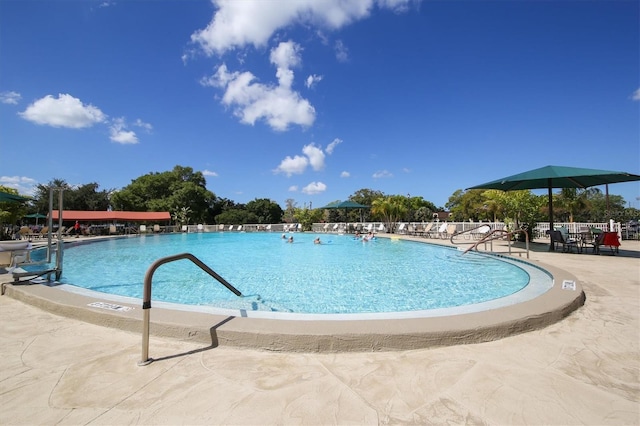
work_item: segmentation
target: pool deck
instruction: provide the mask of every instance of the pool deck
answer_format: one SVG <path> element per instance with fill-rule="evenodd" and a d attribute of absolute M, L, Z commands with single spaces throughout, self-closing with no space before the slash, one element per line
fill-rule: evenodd
<path fill-rule="evenodd" d="M 226 318 L 212 327 L 208 318 L 208 344 L 203 342 L 200 331 L 184 339 L 152 333 L 149 351 L 155 362 L 143 367 L 136 365 L 142 359 L 139 320 L 130 319 L 133 329 L 128 331 L 122 316 L 94 313 L 102 323 L 119 322 L 117 328 L 91 324 L 92 318 L 81 320 L 63 316 L 81 310 L 73 303 L 85 303 L 73 296 L 51 309 L 48 292 L 64 293 L 42 285 L 7 287 L 7 295 L 0 297 L 0 351 L 2 358 L 0 425 L 27 424 L 442 424 L 640 424 L 640 241 L 623 241 L 619 254 L 613 256 L 606 248 L 601 255 L 548 252 L 544 243 L 533 244 L 529 262 L 573 276 L 586 295 L 586 303 L 562 319 L 507 336 L 489 336 L 488 341 L 447 346 L 433 345 L 417 349 L 381 345 L 358 351 L 291 352 L 279 346 L 261 350 L 233 347 L 220 340 L 224 329 L 235 322 Z M 395 319 L 376 324 L 370 335 L 386 335 L 398 327 Z M 175 333 L 182 333 L 181 318 L 194 313 L 179 313 L 172 319 Z M 164 315 L 152 308 L 152 325 Z M 458 326 L 453 318 L 440 319 L 454 328 Z M 10 281 L 9 275 L 0 276 L 0 281 Z M 423 335 L 414 339 L 424 346 Z M 31 304 L 43 303 L 46 311 Z M 15 299 L 28 296 L 28 303 Z M 521 251 L 514 256 L 525 259 Z M 446 244 L 443 240 L 426 240 Z"/>

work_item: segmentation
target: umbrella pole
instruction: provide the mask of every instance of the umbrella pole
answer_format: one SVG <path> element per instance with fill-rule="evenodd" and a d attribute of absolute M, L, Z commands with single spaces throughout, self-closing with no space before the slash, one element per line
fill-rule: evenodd
<path fill-rule="evenodd" d="M 548 179 L 548 196 L 549 204 L 548 202 L 549 214 L 549 230 L 550 242 L 549 251 L 555 251 L 555 244 L 553 236 L 553 226 L 554 228 L 553 219 L 553 207 L 552 190 L 552 186 L 551 179 Z"/>

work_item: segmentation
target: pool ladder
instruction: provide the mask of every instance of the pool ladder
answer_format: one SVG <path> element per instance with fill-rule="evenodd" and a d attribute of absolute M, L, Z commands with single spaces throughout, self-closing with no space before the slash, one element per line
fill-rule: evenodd
<path fill-rule="evenodd" d="M 242 293 L 234 287 L 218 274 L 191 253 L 183 253 L 161 258 L 155 261 L 148 269 L 145 275 L 144 284 L 143 303 L 142 307 L 144 315 L 143 320 L 142 347 L 142 354 L 141 361 L 137 363 L 140 366 L 148 365 L 154 360 L 149 357 L 149 335 L 151 300 L 152 280 L 155 270 L 164 264 L 183 259 L 189 259 L 204 271 L 205 271 L 237 296 L 242 297 Z"/>
<path fill-rule="evenodd" d="M 527 259 L 529 259 L 529 240 L 528 233 L 524 230 L 521 229 L 512 231 L 508 231 L 500 229 L 493 229 L 485 234 L 480 240 L 474 243 L 463 252 L 463 255 L 472 250 L 477 250 L 480 244 L 485 244 L 485 249 L 488 242 L 490 245 L 490 251 L 493 252 L 493 240 L 507 240 L 509 256 L 512 254 L 512 238 L 517 234 L 525 234 L 525 250 Z M 459 236 L 462 232 L 453 234 L 450 240 L 452 244 L 456 244 L 453 240 L 455 236 Z"/>

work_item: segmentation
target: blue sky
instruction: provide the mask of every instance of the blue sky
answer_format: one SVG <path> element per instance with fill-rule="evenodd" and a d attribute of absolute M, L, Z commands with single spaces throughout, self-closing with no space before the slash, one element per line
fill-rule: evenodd
<path fill-rule="evenodd" d="M 98 183 L 101 190 L 120 189 L 145 173 L 169 171 L 178 164 L 205 173 L 208 190 L 242 204 L 257 198 L 269 198 L 284 206 L 287 199 L 315 207 L 343 199 L 363 188 L 422 197 L 442 207 L 454 191 L 545 165 L 577 166 L 640 173 L 640 7 L 637 1 L 478 1 L 349 0 L 79 1 L 0 0 L 0 184 L 30 193 L 34 185 L 62 178 L 70 184 Z M 622 195 L 632 207 L 640 207 L 640 183 L 611 184 L 609 193 Z"/>

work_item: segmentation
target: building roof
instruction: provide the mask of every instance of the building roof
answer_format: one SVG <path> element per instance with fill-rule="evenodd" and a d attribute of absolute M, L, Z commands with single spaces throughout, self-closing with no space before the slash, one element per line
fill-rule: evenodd
<path fill-rule="evenodd" d="M 68 210 L 63 210 L 62 217 L 63 220 L 94 221 L 122 220 L 125 221 L 167 221 L 171 220 L 170 212 L 143 212 L 121 211 L 90 211 Z M 59 214 L 59 210 L 54 210 L 52 213 L 52 220 L 58 220 Z"/>

